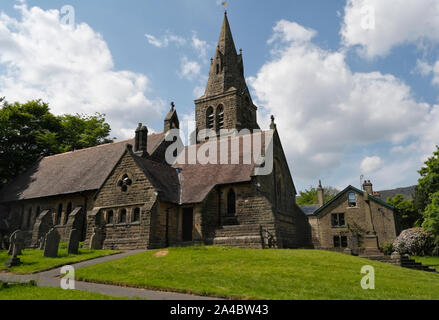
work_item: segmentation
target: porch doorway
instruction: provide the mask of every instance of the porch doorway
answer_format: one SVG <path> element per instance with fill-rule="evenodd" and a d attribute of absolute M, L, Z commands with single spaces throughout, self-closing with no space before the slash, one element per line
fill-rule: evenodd
<path fill-rule="evenodd" d="M 193 241 L 193 225 L 194 221 L 193 208 L 184 208 L 183 210 L 182 225 L 182 238 L 183 242 L 188 242 Z"/>

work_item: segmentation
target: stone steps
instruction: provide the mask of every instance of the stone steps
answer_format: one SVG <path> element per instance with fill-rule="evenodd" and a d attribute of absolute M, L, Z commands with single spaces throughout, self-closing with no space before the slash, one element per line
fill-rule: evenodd
<path fill-rule="evenodd" d="M 406 256 L 402 256 L 401 258 L 396 260 L 391 258 L 390 256 L 386 256 L 382 255 L 384 256 L 364 256 L 364 258 L 367 258 L 376 261 L 394 265 L 399 266 L 405 268 L 422 271 L 429 272 L 439 273 L 439 272 L 432 268 L 428 266 L 423 265 L 423 264 L 411 259 Z"/>
<path fill-rule="evenodd" d="M 232 225 L 224 226 L 216 230 L 215 235 L 213 242 L 214 245 L 235 247 L 242 248 L 256 248 L 258 249 L 263 248 L 260 225 L 254 224 L 247 224 L 243 225 Z"/>

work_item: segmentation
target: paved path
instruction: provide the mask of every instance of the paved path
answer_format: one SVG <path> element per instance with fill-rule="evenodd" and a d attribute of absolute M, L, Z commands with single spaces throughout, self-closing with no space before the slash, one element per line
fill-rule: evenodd
<path fill-rule="evenodd" d="M 85 291 L 103 294 L 116 297 L 139 298 L 150 300 L 217 300 L 213 298 L 197 296 L 193 295 L 168 292 L 157 291 L 142 289 L 131 288 L 109 285 L 91 283 L 76 281 L 75 284 L 75 289 Z M 0 273 L 0 281 L 16 283 L 27 283 L 33 280 L 37 282 L 38 286 L 43 287 L 60 287 L 60 277 L 61 267 L 53 270 L 43 272 L 31 275 L 17 275 L 4 273 Z M 83 267 L 95 265 L 109 261 L 117 260 L 143 252 L 145 250 L 136 250 L 134 251 L 129 251 L 119 254 L 99 258 L 74 264 L 71 264 L 76 270 Z"/>

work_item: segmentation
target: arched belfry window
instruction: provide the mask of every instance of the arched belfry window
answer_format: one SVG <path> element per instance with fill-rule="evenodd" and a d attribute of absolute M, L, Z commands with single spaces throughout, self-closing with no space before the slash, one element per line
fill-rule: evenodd
<path fill-rule="evenodd" d="M 206 125 L 207 129 L 214 129 L 214 111 L 212 107 L 209 107 L 206 112 Z"/>
<path fill-rule="evenodd" d="M 224 128 L 224 107 L 221 105 L 219 105 L 217 109 L 217 114 L 216 118 L 217 124 L 217 130 L 225 129 Z"/>
<path fill-rule="evenodd" d="M 236 214 L 236 194 L 233 189 L 230 189 L 228 193 L 227 199 L 227 203 L 228 215 L 233 216 Z"/>

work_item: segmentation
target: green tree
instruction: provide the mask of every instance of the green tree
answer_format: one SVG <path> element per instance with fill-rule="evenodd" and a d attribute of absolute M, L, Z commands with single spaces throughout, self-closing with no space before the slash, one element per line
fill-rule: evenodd
<path fill-rule="evenodd" d="M 110 131 L 110 126 L 106 123 L 103 115 L 97 114 L 95 116 L 73 115 L 56 116 L 51 113 L 48 104 L 38 100 L 30 101 L 23 104 L 17 103 L 9 104 L 3 97 L 0 101 L 0 186 L 6 183 L 30 167 L 41 157 L 93 146 L 113 141 L 108 138 Z"/>
<path fill-rule="evenodd" d="M 387 199 L 387 203 L 391 204 L 395 209 L 397 223 L 399 227 L 403 230 L 409 229 L 414 227 L 418 227 L 422 224 L 423 216 L 415 209 L 414 201 L 410 200 L 405 200 L 403 195 L 399 194 L 394 197 Z"/>
<path fill-rule="evenodd" d="M 437 236 L 439 235 L 439 192 L 436 192 L 430 196 L 430 203 L 426 208 L 424 212 L 424 222 L 421 226 L 426 230 L 431 232 Z"/>
<path fill-rule="evenodd" d="M 439 147 L 438 145 L 435 153 L 434 151 L 433 157 L 430 158 L 425 162 L 425 166 L 418 173 L 422 176 L 419 180 L 419 184 L 417 192 L 418 203 L 417 206 L 421 212 L 431 203 L 431 195 L 439 191 Z"/>
<path fill-rule="evenodd" d="M 297 204 L 300 206 L 311 205 L 318 204 L 318 193 L 317 188 L 311 186 L 309 190 L 306 189 L 306 190 L 299 193 L 300 195 L 297 199 Z M 340 191 L 333 187 L 325 187 L 324 189 L 324 193 L 325 203 L 329 201 L 339 193 Z"/>

